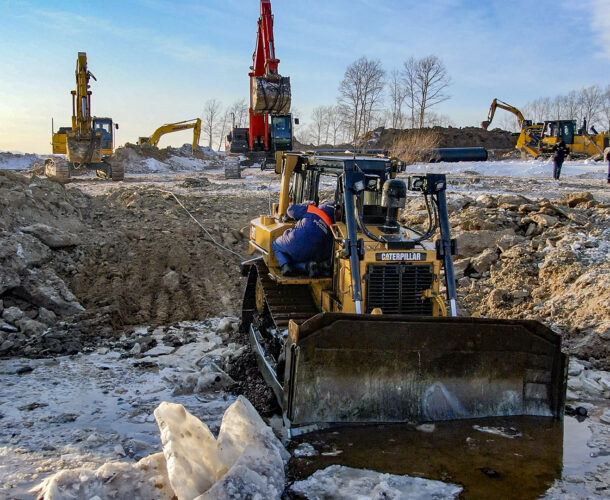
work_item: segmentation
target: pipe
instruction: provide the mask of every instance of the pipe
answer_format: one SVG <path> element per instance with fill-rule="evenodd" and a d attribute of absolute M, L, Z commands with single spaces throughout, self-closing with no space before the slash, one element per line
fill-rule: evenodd
<path fill-rule="evenodd" d="M 436 148 L 429 151 L 429 162 L 433 163 L 436 162 L 449 162 L 472 161 L 487 161 L 488 157 L 488 153 L 486 149 L 482 147 L 467 147 L 463 148 Z"/>

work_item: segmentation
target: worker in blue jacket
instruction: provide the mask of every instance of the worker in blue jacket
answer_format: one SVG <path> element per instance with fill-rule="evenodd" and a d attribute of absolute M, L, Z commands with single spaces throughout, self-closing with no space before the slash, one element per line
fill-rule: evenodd
<path fill-rule="evenodd" d="M 331 228 L 335 221 L 335 209 L 333 203 L 325 202 L 318 207 L 312 202 L 302 204 L 290 205 L 287 211 L 288 216 L 298 221 L 293 228 L 289 229 L 271 244 L 281 269 L 282 274 L 287 276 L 304 274 L 314 277 L 320 273 L 319 263 L 328 261 L 332 257 L 333 235 Z"/>

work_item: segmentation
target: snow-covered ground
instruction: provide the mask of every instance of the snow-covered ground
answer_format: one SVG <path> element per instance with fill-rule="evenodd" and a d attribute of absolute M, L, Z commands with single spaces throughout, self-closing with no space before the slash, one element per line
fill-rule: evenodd
<path fill-rule="evenodd" d="M 44 163 L 45 158 L 52 155 L 48 155 L 26 154 L 0 151 L 0 170 L 24 170 L 30 168 L 35 163 Z"/>
<path fill-rule="evenodd" d="M 476 175 L 522 177 L 543 178 L 553 178 L 553 163 L 551 159 L 537 160 L 510 160 L 475 162 L 465 162 L 449 163 L 445 162 L 433 163 L 419 163 L 407 166 L 407 172 L 416 173 L 422 172 L 433 173 L 446 173 L 455 174 L 467 173 Z M 564 161 L 561 173 L 562 178 L 574 177 L 586 179 L 606 179 L 608 167 L 607 163 L 590 160 L 581 160 L 577 161 Z"/>

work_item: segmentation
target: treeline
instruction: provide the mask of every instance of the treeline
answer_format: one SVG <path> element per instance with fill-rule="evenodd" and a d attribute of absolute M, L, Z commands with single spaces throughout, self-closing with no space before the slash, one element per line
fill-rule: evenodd
<path fill-rule="evenodd" d="M 327 144 L 357 143 L 366 132 L 382 126 L 397 128 L 415 128 L 453 125 L 449 118 L 434 112 L 433 108 L 450 97 L 447 92 L 451 80 L 444 64 L 438 57 L 431 55 L 420 59 L 412 58 L 405 60 L 400 68 L 387 73 L 378 59 L 360 58 L 348 66 L 340 83 L 335 104 L 314 107 L 309 118 L 304 118 L 296 108 L 292 108 L 292 116 L 300 119 L 301 125 L 295 127 L 295 136 L 301 143 L 318 145 Z M 233 126 L 248 127 L 248 104 L 244 98 L 226 106 L 215 98 L 205 102 L 202 114 L 202 142 L 216 149 L 224 149 L 225 138 Z"/>
<path fill-rule="evenodd" d="M 574 119 L 579 127 L 586 121 L 588 131 L 591 132 L 591 127 L 599 132 L 610 129 L 610 84 L 604 89 L 596 84 L 579 90 L 574 90 L 566 94 L 553 97 L 541 97 L 534 100 L 521 107 L 517 106 L 526 118 L 535 122 L 542 122 L 546 120 Z M 519 131 L 519 125 L 515 115 L 504 113 L 497 123 L 497 127 L 512 131 Z"/>
<path fill-rule="evenodd" d="M 357 144 L 365 133 L 378 127 L 407 128 L 419 128 L 431 126 L 447 126 L 452 124 L 448 117 L 435 113 L 432 108 L 450 97 L 447 92 L 451 79 L 443 62 L 437 56 L 431 55 L 420 59 L 410 58 L 403 62 L 402 66 L 387 73 L 378 59 L 360 58 L 348 66 L 339 85 L 336 104 L 314 107 L 309 121 L 295 133 L 301 142 L 316 145 L 350 143 Z"/>

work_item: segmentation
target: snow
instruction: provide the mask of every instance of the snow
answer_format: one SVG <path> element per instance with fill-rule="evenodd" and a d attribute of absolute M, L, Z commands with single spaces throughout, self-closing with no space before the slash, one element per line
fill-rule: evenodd
<path fill-rule="evenodd" d="M 450 163 L 446 162 L 432 163 L 417 163 L 407 166 L 407 172 L 414 173 L 422 172 L 429 173 L 444 173 L 448 174 L 469 173 L 475 172 L 479 175 L 544 178 L 553 178 L 553 163 L 550 159 L 544 160 L 533 160 L 510 160 L 475 162 L 464 162 Z M 595 179 L 605 179 L 607 175 L 607 163 L 588 160 L 565 161 L 561 171 L 561 178 L 572 177 Z"/>
<path fill-rule="evenodd" d="M 189 412 L 180 404 L 163 402 L 153 411 L 161 432 L 163 452 L 151 455 L 134 464 L 120 463 L 108 463 L 94 471 L 87 469 L 63 470 L 46 479 L 33 490 L 44 500 L 71 498 L 89 500 L 97 496 L 101 500 L 118 498 L 151 499 L 166 500 L 175 497 L 179 500 L 225 500 L 242 498 L 279 499 L 284 489 L 284 465 L 290 456 L 270 429 L 265 424 L 247 399 L 241 396 L 226 410 L 217 441 L 207 425 Z"/>
<path fill-rule="evenodd" d="M 36 154 L 25 154 L 9 152 L 4 152 L 0 151 L 0 170 L 23 170 L 28 168 L 37 161 L 44 162 L 44 157 Z"/>
<path fill-rule="evenodd" d="M 301 495 L 310 500 L 324 500 L 328 499 L 343 500 L 411 500 L 456 499 L 462 490 L 462 486 L 416 477 L 387 474 L 364 469 L 357 469 L 337 465 L 333 465 L 323 470 L 319 470 L 305 480 L 295 482 L 290 489 L 293 493 Z"/>
<path fill-rule="evenodd" d="M 9 488 L 14 498 L 36 483 L 35 477 L 40 474 L 40 479 L 61 467 L 94 469 L 109 461 L 123 458 L 140 459 L 161 449 L 158 430 L 153 415 L 154 408 L 162 401 L 181 403 L 194 414 L 205 419 L 207 426 L 216 431 L 219 427 L 224 411 L 236 398 L 221 387 L 197 384 L 198 379 L 207 375 L 209 369 L 205 363 L 209 358 L 221 360 L 232 352 L 218 332 L 219 317 L 199 322 L 183 322 L 166 330 L 162 328 L 154 330 L 151 336 L 162 346 L 165 334 L 186 332 L 195 335 L 195 342 L 183 345 L 171 353 L 154 357 L 134 358 L 121 349 L 103 347 L 92 353 L 36 360 L 16 358 L 0 360 L 1 413 L 3 423 L 0 427 L 0 469 L 2 473 L 0 489 Z M 18 450 L 37 450 L 23 454 Z M 239 347 L 232 343 L 234 353 Z"/>

